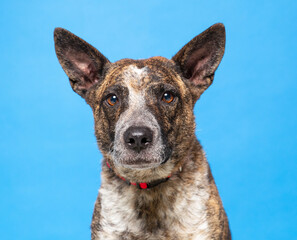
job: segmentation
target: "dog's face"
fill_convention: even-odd
[[[101,151],[103,152],[105,158],[110,162],[120,175],[130,179],[137,179],[145,177],[150,178],[155,175],[158,178],[168,175],[176,165],[178,160],[182,154],[182,149],[190,145],[194,131],[194,120],[192,112],[192,108],[193,102],[191,94],[175,68],[175,64],[171,61],[160,57],[147,60],[134,61],[132,60],[122,60],[116,63],[108,69],[104,80],[105,84],[93,88],[86,97],[87,101],[93,108],[95,121],[95,131]]]
[[[143,60],[124,59],[111,64],[102,54],[86,42],[64,29],[55,29],[55,42],[57,56],[64,70],[69,77],[73,90],[83,97],[92,108],[95,122],[95,133],[99,147],[103,154],[104,158],[118,174],[132,181],[151,181],[166,177],[172,173],[186,157],[195,138],[195,123],[193,113],[193,108],[196,101],[207,87],[212,83],[214,73],[220,62],[224,52],[225,40],[225,32],[223,24],[216,24],[195,38],[186,45],[170,60],[160,57],[156,57]]]

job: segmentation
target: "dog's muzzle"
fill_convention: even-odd
[[[165,147],[162,139],[160,127],[153,114],[147,110],[143,109],[139,109],[133,110],[124,112],[121,116],[116,125],[115,132],[115,140],[113,145],[112,158],[115,164],[126,168],[141,169],[145,169],[158,167],[164,160],[164,151]]]

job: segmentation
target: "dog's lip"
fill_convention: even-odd
[[[130,164],[129,165],[123,164],[122,166],[126,168],[135,169],[150,169],[155,168],[159,166],[159,164],[148,164],[144,165],[144,164],[139,165],[135,165],[134,163],[134,165]]]
[[[124,162],[121,163],[122,166],[127,168],[138,169],[142,169],[153,168],[158,166],[162,163],[160,162],[154,162],[143,159],[138,159],[136,160]]]

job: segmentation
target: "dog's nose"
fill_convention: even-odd
[[[124,134],[124,140],[127,147],[139,153],[144,149],[146,148],[152,143],[153,139],[153,132],[147,127],[129,127]]]

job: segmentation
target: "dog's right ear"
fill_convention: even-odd
[[[193,95],[195,102],[205,90],[211,85],[214,77],[214,74],[223,56],[225,48],[225,28],[223,24],[219,23],[215,24],[194,38],[181,49],[172,59],[180,68],[182,73],[186,80],[191,85],[190,89]]]
[[[66,74],[68,75],[72,89],[82,97],[84,98],[88,89],[101,80],[102,76],[103,70],[106,64],[110,63],[108,59],[102,55],[99,51],[89,44],[80,38],[68,31],[62,28],[56,28],[54,32],[54,37],[56,54],[61,65]]]

